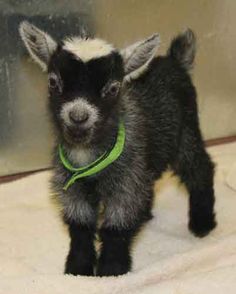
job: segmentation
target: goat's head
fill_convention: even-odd
[[[123,83],[137,78],[147,69],[150,62],[154,56],[159,42],[159,35],[154,35],[145,40],[136,43],[120,51],[101,39],[94,39],[78,37],[67,38],[58,43],[46,33],[37,28],[28,22],[24,21],[20,26],[20,34],[28,51],[33,59],[41,66],[43,70],[47,70],[48,74],[48,84],[51,110],[55,121],[58,128],[64,138],[68,143],[77,144],[86,144],[90,143],[98,132],[103,130],[115,114],[119,103],[120,94]]]

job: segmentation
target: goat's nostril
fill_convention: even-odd
[[[69,115],[70,120],[74,123],[78,123],[80,124],[84,123],[88,120],[88,116],[89,117],[87,113],[81,114],[79,115],[73,112],[70,112]]]

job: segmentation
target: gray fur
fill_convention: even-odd
[[[173,40],[169,52],[170,56],[183,66],[186,70],[188,70],[192,69],[196,51],[196,39],[194,33],[191,29],[187,29],[187,30]]]
[[[68,173],[62,168],[59,161],[55,169],[54,175],[51,180],[51,186],[54,193],[53,195],[54,199],[59,205],[62,215],[70,221],[75,221],[76,223],[85,225],[90,224],[96,224],[96,212],[87,200],[88,195],[82,192],[82,188],[77,183],[73,185],[71,189],[67,191],[63,191],[63,184],[68,177]],[[79,196],[77,195],[79,190]]]
[[[158,47],[159,47],[160,43],[160,39],[158,34],[155,34],[144,40],[137,42],[134,44],[122,50],[121,53],[123,57],[125,66],[125,74],[126,72],[125,80],[128,81],[135,79],[136,79],[141,75],[148,69],[148,65],[155,55]]]
[[[136,104],[132,99],[128,92],[124,96],[124,111],[126,114],[124,115],[126,128],[126,139],[125,150],[120,159],[112,166],[107,170],[106,174],[99,183],[98,189],[101,194],[105,209],[104,218],[104,227],[114,227],[127,229],[135,225],[138,218],[147,207],[152,198],[153,193],[152,188],[152,181],[153,177],[152,173],[146,173],[147,167],[145,164],[145,138],[142,131],[143,125],[142,116]],[[128,165],[127,163],[131,158],[132,158],[133,165]]]
[[[47,70],[47,65],[51,56],[56,49],[57,45],[55,41],[49,35],[28,22],[26,21],[25,21],[21,23],[19,30],[22,39],[32,58],[40,65],[43,70]]]
[[[78,98],[73,100],[73,101],[65,103],[62,108],[61,111],[61,117],[64,121],[65,125],[72,125],[73,123],[70,118],[70,114],[73,114],[73,117],[78,120],[83,120],[86,116],[89,119],[85,122],[88,127],[92,126],[97,122],[99,118],[99,114],[97,108],[96,108],[90,104],[84,99],[80,97]]]
[[[123,110],[126,132],[126,136],[125,149],[121,156],[114,164],[110,166],[99,175],[99,180],[93,195],[99,196],[101,202],[104,208],[103,215],[103,227],[115,227],[121,229],[127,229],[135,225],[138,218],[147,208],[153,196],[152,183],[154,175],[146,172],[147,168],[145,165],[145,138],[142,131],[143,125],[142,117],[135,101],[132,100],[132,94],[124,88],[123,103]],[[61,193],[64,184],[69,174],[61,167],[61,163],[58,159],[56,151],[56,156],[54,165],[56,166],[55,175],[52,181],[54,190],[59,191],[57,199],[63,208],[63,213],[67,218],[75,220],[79,223],[90,222],[94,221],[97,214],[97,207],[93,207],[87,200],[89,195],[84,194],[83,183],[77,182],[66,192]],[[101,154],[95,155],[94,150],[90,150],[91,154],[90,162]],[[133,165],[127,167],[127,162],[132,156]],[[81,158],[80,148],[77,148],[78,158]],[[69,159],[74,159],[73,163],[75,166],[80,162],[76,162],[75,157]],[[72,150],[67,149],[67,153]],[[76,149],[72,151],[76,154]]]

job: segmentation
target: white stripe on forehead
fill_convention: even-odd
[[[78,37],[71,37],[73,38],[68,38],[64,40],[64,44],[63,49],[64,49],[71,52],[75,55],[79,57],[83,62],[86,62],[92,59],[101,57],[109,55],[109,54],[115,50],[113,46],[100,39],[82,39]]]

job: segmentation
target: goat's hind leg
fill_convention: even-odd
[[[203,237],[216,227],[214,208],[214,204],[215,200],[213,183],[214,171],[214,166],[209,156],[205,150],[202,140],[198,140],[193,137],[185,138],[184,143],[180,146],[180,150],[177,162],[174,168],[176,172],[180,177],[183,183],[185,184],[190,195],[189,202],[189,228],[197,237]]]

